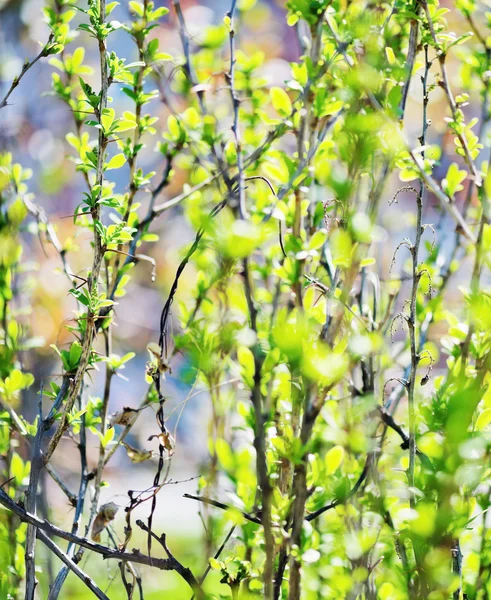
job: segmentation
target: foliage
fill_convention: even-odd
[[[69,267],[70,243],[59,241],[54,227],[27,190],[28,173],[5,152],[0,157],[0,305],[2,317],[0,355],[0,454],[2,469],[0,528],[0,597],[34,599],[41,546],[65,562],[49,589],[50,600],[61,597],[70,570],[100,599],[108,596],[81,569],[84,552],[117,561],[126,598],[143,597],[146,584],[157,568],[176,572],[198,598],[350,598],[405,599],[486,598],[491,592],[490,500],[491,406],[491,301],[486,280],[491,248],[490,205],[491,180],[486,159],[491,45],[486,29],[491,20],[485,5],[458,0],[450,13],[435,0],[375,4],[326,0],[287,0],[283,16],[301,48],[285,86],[271,85],[262,73],[264,54],[254,48],[241,49],[241,27],[262,5],[250,0],[233,1],[224,19],[192,39],[178,0],[168,9],[149,0],[107,3],[103,0],[54,0],[44,8],[51,33],[39,56],[26,64],[0,104],[4,111],[26,71],[46,56],[52,66],[52,101],[73,114],[73,129],[65,138],[75,167],[86,188],[73,216],[74,227],[92,237],[83,274],[75,276]],[[141,251],[159,240],[150,230],[159,218],[179,205],[196,239],[179,250],[182,258],[166,297],[159,322],[160,338],[148,345],[147,393],[142,403],[110,415],[111,383],[135,354],[117,355],[110,349],[119,298],[124,296],[136,263],[157,261]],[[169,483],[169,465],[180,450],[167,424],[167,376],[178,353],[190,360],[189,379],[208,392],[211,408],[208,461],[201,471],[196,495],[185,495],[199,508],[205,527],[205,553],[190,570],[170,548],[153,519],[160,491]],[[57,250],[78,310],[69,326],[73,339],[67,348],[55,348],[61,374],[44,387],[24,370],[23,354],[33,346],[22,310],[28,292],[21,238],[29,230],[43,235]],[[99,502],[105,469],[117,449],[124,446],[133,463],[155,459],[155,478],[145,491],[129,490],[120,544],[110,531],[118,506]],[[74,508],[72,532],[56,529],[54,513],[47,522],[36,520],[44,470],[59,485]],[[81,463],[79,491],[73,496],[51,464],[66,435],[77,441]],[[126,436],[148,405],[156,408],[150,438],[158,441],[158,453],[129,446]],[[172,18],[181,38],[183,55],[171,56],[157,34],[160,22]],[[384,248],[386,220],[406,222],[410,232],[391,253]],[[36,419],[23,418],[22,392],[31,385],[41,394]],[[101,398],[87,397],[86,382],[98,367],[106,372]],[[154,144],[160,160],[158,172],[144,172],[142,153]],[[98,436],[97,466],[87,468],[87,432]],[[112,50],[115,36],[125,33],[132,46],[125,57]],[[178,175],[185,181],[182,193],[158,203]],[[180,294],[183,271],[194,273],[191,292]],[[471,33],[453,34],[450,18],[463,20]],[[89,52],[98,52],[100,66],[95,70],[84,61]],[[121,111],[113,96],[121,92],[133,108]],[[154,115],[160,99],[168,112],[164,123]],[[416,114],[419,123],[415,140],[406,121]],[[132,551],[137,530],[145,532],[140,551]],[[147,510],[147,522],[136,520],[135,509]],[[122,194],[115,183],[121,175],[127,184]],[[153,554],[159,544],[166,558]]]

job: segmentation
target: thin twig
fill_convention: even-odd
[[[166,533],[159,536],[146,526],[141,520],[137,520],[136,523],[140,528],[151,535],[155,540],[159,542],[166,553],[172,565],[172,570],[175,570],[188,584],[194,591],[195,594],[199,600],[204,600],[205,596],[200,584],[195,577],[190,569],[184,566],[174,557],[169,548],[166,541]]]
[[[226,511],[236,512],[240,513],[243,518],[248,521],[257,524],[261,525],[262,523],[261,519],[239,509],[235,507],[230,506],[223,503],[206,497],[200,496],[196,496],[191,494],[185,493],[182,497],[198,501],[202,503],[207,504]]]
[[[70,570],[82,581],[89,590],[93,592],[95,596],[101,600],[109,600],[109,599],[96,584],[91,577],[84,573],[70,557],[65,554],[42,530],[37,530],[37,536],[49,550],[55,554],[66,566]]]
[[[39,60],[47,56],[54,38],[54,34],[51,33],[46,44],[36,57],[31,61],[27,60],[24,64],[22,69],[19,75],[15,77],[9,89],[4,97],[0,102],[0,110],[8,105],[8,100],[9,98],[24,76]]]
[[[61,538],[99,554],[105,559],[112,559],[132,562],[149,566],[166,571],[174,570],[174,562],[167,559],[154,558],[143,554],[138,550],[134,548],[132,552],[122,552],[92,541],[84,537],[79,536],[66,531],[58,527],[27,512],[11,499],[9,495],[0,487],[0,503],[18,517],[23,522],[34,525],[38,529],[42,530],[51,535]]]

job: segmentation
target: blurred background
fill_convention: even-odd
[[[85,191],[85,181],[70,158],[73,150],[65,140],[65,135],[73,130],[73,117],[66,105],[51,95],[51,75],[55,70],[45,58],[31,69],[9,99],[9,105],[0,111],[0,151],[12,152],[14,161],[33,171],[33,177],[28,183],[36,204],[44,209],[62,244],[69,240],[69,263],[74,274],[84,272],[90,251],[90,233],[76,231],[71,218]],[[113,352],[122,355],[130,351],[137,353],[118,377],[113,378],[110,412],[116,412],[126,406],[137,408],[146,393],[145,366],[148,360],[147,343],[158,341],[160,313],[180,260],[182,247],[195,236],[178,207],[154,222],[150,231],[160,234],[160,241],[142,250],[155,258],[157,267],[156,281],[152,284],[150,264],[140,262],[132,272],[132,280],[115,311],[117,326],[113,328]],[[159,494],[156,514],[157,530],[168,532],[170,545],[184,563],[187,555],[198,553],[203,530],[197,503],[181,498],[184,492],[196,493],[197,479],[208,456],[207,449],[209,398],[204,389],[190,387],[189,364],[179,355],[174,359],[165,390],[167,426],[175,435],[178,450],[173,458],[169,479],[179,484],[166,486]],[[65,348],[74,338],[66,328],[76,307],[75,299],[67,293],[70,285],[61,267],[60,257],[49,242],[27,232],[24,238],[24,255],[30,266],[20,303],[35,309],[25,317],[37,347],[23,357],[26,369],[39,381],[59,380],[61,369],[59,358],[50,345]],[[290,76],[289,62],[298,58],[299,48],[294,31],[286,25],[283,2],[257,2],[240,28],[239,43],[244,52],[260,50],[266,54],[262,73],[269,84],[282,85]],[[43,19],[43,0],[0,0],[0,90],[2,97],[21,70],[25,59],[36,56],[50,33]],[[128,500],[127,489],[142,490],[151,486],[156,471],[156,460],[134,465],[123,448],[119,448],[104,471],[107,484],[101,492],[101,503],[112,501],[124,508]],[[223,28],[223,18],[230,6],[229,0],[182,0],[181,5],[192,41],[198,44],[209,28]],[[157,135],[145,139],[147,146],[140,154],[138,163],[145,173],[155,170],[158,178],[166,163],[156,147],[166,126],[169,110],[158,98],[145,106],[145,112],[158,117]],[[75,491],[79,485],[80,458],[75,442],[67,438],[61,444],[54,459],[56,468],[70,489]],[[159,444],[147,441],[150,434],[157,433],[154,407],[149,407],[140,416],[126,442],[134,447],[157,450]],[[153,33],[159,38],[161,51],[181,58],[182,48],[172,9]],[[47,502],[57,522],[69,528],[74,511],[61,491],[48,477],[45,481]],[[94,67],[94,74],[86,79],[98,90],[98,55],[97,45],[82,31],[67,52],[83,45],[86,49],[84,64]],[[135,45],[126,32],[120,30],[111,35],[110,48],[129,63],[138,59]],[[154,587],[186,596],[180,578],[171,573],[163,579],[156,573]],[[29,419],[36,418],[38,389],[34,386],[23,397],[22,413]],[[134,109],[131,100],[114,84],[110,91],[116,113]],[[104,383],[104,366],[101,362],[100,370],[91,374],[87,395],[97,397],[102,394]],[[175,177],[160,197],[159,203],[183,191],[184,176],[177,168]],[[88,432],[89,469],[96,466],[99,438]],[[112,172],[116,193],[123,193],[127,184],[127,168]],[[111,20],[130,21],[128,2],[123,0],[111,15]],[[81,597],[78,581],[70,575],[62,598]],[[178,301],[195,280],[191,265],[181,278]],[[116,563],[104,566],[109,587],[117,569]],[[114,523],[114,531],[123,532],[124,511],[120,510]],[[149,507],[144,505],[134,513],[134,518],[146,518]],[[228,44],[223,44],[224,69],[228,69]],[[111,599],[120,586],[119,580],[109,591]],[[142,210],[146,210],[148,198],[141,194]],[[170,6],[168,1],[156,0],[155,6]],[[53,569],[53,565],[45,564],[43,570]],[[75,17],[72,28],[82,19]]]
[[[85,184],[81,173],[76,172],[65,137],[73,128],[73,118],[66,106],[50,94],[53,68],[45,58],[29,71],[0,114],[0,150],[12,152],[15,161],[34,172],[28,186],[37,204],[45,210],[62,243],[73,236],[69,258],[75,275],[86,267],[90,235],[75,231],[71,216],[80,202]],[[125,406],[137,407],[146,393],[145,366],[148,359],[147,343],[157,341],[160,312],[180,259],[180,250],[194,236],[178,207],[154,221],[151,231],[160,234],[160,242],[142,250],[156,258],[157,278],[152,283],[149,264],[140,262],[132,272],[132,281],[117,307],[112,352],[123,355],[131,351],[137,355],[113,383],[109,412],[115,412]],[[195,491],[201,467],[208,456],[207,446],[209,399],[201,388],[190,388],[186,357],[176,356],[166,385],[168,425],[176,434],[178,449],[169,474],[174,481],[191,480],[164,488],[158,497],[157,528],[167,532],[175,553],[192,553],[203,528],[194,502],[182,498],[182,493]],[[40,382],[60,376],[60,361],[50,345],[65,347],[73,337],[66,328],[75,308],[75,299],[67,294],[69,285],[53,247],[36,236],[25,234],[25,252],[30,261],[29,288],[21,301],[35,308],[26,318],[39,347],[25,355],[26,368]],[[266,56],[262,70],[266,85],[283,85],[291,76],[290,62],[298,59],[300,49],[295,30],[286,25],[284,2],[260,0],[239,25],[238,46],[247,53],[260,49]],[[0,0],[0,86],[2,98],[14,77],[21,71],[25,57],[34,58],[49,35],[42,17],[43,0]],[[108,485],[103,489],[101,501],[126,505],[128,488],[143,489],[151,485],[156,468],[153,460],[135,466],[122,448],[118,450],[105,471]],[[377,258],[382,277],[387,277],[395,245],[414,230],[415,215],[410,194],[399,196],[400,211],[382,211]],[[183,13],[193,42],[197,45],[210,27],[220,27],[230,4],[229,0],[182,0]],[[455,158],[452,140],[446,137],[443,117],[447,102],[438,86],[431,92],[430,115],[436,117],[429,131],[429,140],[443,149],[435,177],[440,181]],[[156,136],[146,138],[147,146],[138,159],[143,171],[161,173],[165,162],[156,149],[169,113],[165,105],[157,97],[144,111],[159,117]],[[77,488],[79,476],[79,456],[74,441],[66,439],[56,454],[55,464],[71,490]],[[172,9],[154,32],[160,40],[160,50],[179,58],[183,53]],[[415,77],[405,121],[407,135],[415,146],[421,127],[421,89]],[[127,441],[136,448],[149,448],[148,436],[157,431],[152,406],[143,412]],[[58,522],[69,524],[74,512],[57,487],[47,480],[48,504],[55,509]],[[121,30],[110,36],[110,47],[129,62],[137,60],[136,49],[128,34]],[[93,87],[98,90],[98,55],[96,45],[81,32],[69,51],[82,44],[86,48],[85,63],[94,66]],[[454,225],[441,216],[429,198],[425,219],[448,234],[448,244],[453,243]],[[110,91],[117,114],[132,108],[130,99],[113,86]],[[183,191],[183,174],[178,171],[159,201],[169,199]],[[36,391],[33,387],[24,398],[23,414],[32,420],[36,413]],[[104,367],[92,374],[88,394],[97,397],[102,393]],[[178,300],[186,297],[186,290],[194,281],[193,267],[187,268],[181,281]],[[466,109],[467,120],[480,114],[478,99],[470,84],[471,102]],[[129,19],[128,3],[123,0],[110,17],[123,22]],[[127,184],[127,168],[116,171],[116,192],[123,193]],[[96,461],[99,439],[89,433],[89,458]],[[77,597],[77,584],[71,579],[63,598]],[[395,177],[385,191],[388,201],[401,184]],[[450,21],[450,28],[459,33],[466,30],[465,23]],[[449,302],[460,302],[456,286],[449,293]],[[172,574],[165,578],[166,587],[180,585]],[[114,527],[121,532],[124,513],[120,511]],[[109,582],[117,566],[107,564],[107,577]],[[399,258],[393,271],[399,272],[405,257]],[[455,66],[449,58],[451,78],[457,74]],[[228,48],[223,44],[223,60],[227,66]],[[156,589],[163,590],[161,576],[155,582]],[[169,2],[155,1],[156,6],[169,6]],[[144,505],[138,517],[148,515]],[[147,198],[138,197],[145,209]],[[465,190],[458,200],[462,204]]]

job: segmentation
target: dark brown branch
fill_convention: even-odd
[[[95,596],[101,600],[109,600],[108,596],[102,592],[102,591],[88,575],[78,567],[76,563],[69,557],[41,530],[37,530],[37,536],[39,540],[65,564],[67,568],[71,570],[85,585],[89,590],[93,592]]]
[[[146,526],[141,520],[137,520],[136,523],[142,530],[149,534],[162,546],[168,557],[168,559],[172,565],[172,570],[176,571],[188,584],[193,589],[195,594],[200,600],[204,600],[205,596],[200,584],[197,580],[192,572],[189,568],[183,566],[173,555],[167,545],[166,538],[166,533],[159,536]]]
[[[248,521],[257,524],[261,525],[262,523],[261,519],[239,509],[209,498],[201,496],[197,496],[185,493],[183,496],[185,498],[192,499],[215,507],[227,511],[231,511],[238,512]]]
[[[122,552],[98,543],[93,542],[86,538],[68,532],[58,527],[27,512],[9,497],[7,493],[0,488],[0,503],[6,508],[16,515],[21,521],[35,526],[36,528],[46,532],[51,535],[61,538],[99,554],[105,559],[112,559],[132,562],[145,565],[166,571],[170,571],[174,570],[174,565],[173,561],[166,559],[155,558],[145,555],[135,548],[132,552]]]
[[[33,447],[32,453],[29,483],[26,493],[26,510],[36,515],[37,505],[37,494],[43,463],[41,455],[41,446],[43,435],[45,431],[45,424],[42,413],[43,389],[41,385],[41,389],[38,404],[38,415],[39,419]],[[29,525],[27,529],[25,551],[26,585],[25,600],[34,600],[37,583],[35,567],[36,567],[35,553],[36,545],[36,530],[34,526]]]
[[[357,492],[365,480],[367,478],[371,463],[373,457],[373,453],[370,453],[367,457],[363,470],[353,487],[346,496],[334,500],[329,504],[306,516],[305,519],[310,522],[317,518],[324,513],[332,509],[353,497]]]
[[[382,420],[384,424],[388,427],[392,429],[399,435],[403,442],[400,447],[405,450],[409,448],[409,444],[410,440],[408,435],[404,431],[401,426],[396,423],[391,414],[386,411],[381,405],[378,408]],[[435,470],[429,458],[415,446],[415,453],[420,459],[422,464],[430,470]]]

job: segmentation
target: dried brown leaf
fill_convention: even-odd
[[[101,533],[115,517],[116,514],[119,509],[118,505],[112,502],[110,502],[101,506],[97,514],[92,526],[91,535],[92,540],[100,543]]]

